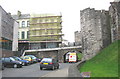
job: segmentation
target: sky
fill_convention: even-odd
[[[13,16],[13,14],[17,14],[17,12],[18,10],[22,12],[22,14],[32,14],[30,13],[41,14],[47,13],[60,14],[61,12],[62,16],[62,22],[63,20],[62,24],[63,30],[62,28],[63,34],[64,34],[63,39],[68,40],[70,42],[74,42],[74,32],[76,31],[80,31],[81,27],[80,29],[80,10],[82,10],[89,7],[91,8],[95,8],[97,10],[108,10],[110,5],[110,2],[112,2],[115,0],[0,0],[0,4],[6,12],[10,12]]]

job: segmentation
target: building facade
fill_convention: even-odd
[[[18,41],[16,40],[19,40],[15,37],[18,37],[17,31],[18,29],[18,23],[12,18],[10,13],[7,13],[0,5],[0,50],[1,50],[0,54],[3,54],[1,55],[0,56],[6,57],[14,55],[13,54],[12,50],[13,51],[17,51],[18,47]]]
[[[63,37],[62,30],[62,22],[61,17],[62,17],[61,15],[47,14],[31,14],[33,15],[27,14],[22,14],[19,10],[17,14],[18,15],[14,15],[12,16],[19,24],[19,31],[18,33],[19,43],[18,47],[21,52],[25,50],[32,49],[37,49],[48,48],[52,48],[59,47],[59,44],[62,43],[62,35]]]
[[[51,48],[55,48],[60,46],[58,45],[62,43],[62,35],[63,37],[62,30],[62,21],[61,17],[62,17],[61,15],[47,14],[39,14],[41,15],[37,14],[33,14],[32,16],[31,14],[30,23],[30,27],[29,31],[30,29],[30,34],[29,38],[30,42],[30,48],[32,49],[36,49]]]
[[[115,1],[110,3],[111,5],[109,8],[109,13],[111,18],[110,20],[111,24],[110,22],[111,28],[111,32],[112,42],[114,42],[116,40],[120,40],[120,0],[115,0]]]
[[[81,21],[81,27],[82,37],[83,45],[82,43],[83,47],[83,53],[85,57],[85,59],[89,59],[96,55],[97,53],[98,52],[103,48],[107,46],[111,43],[111,33],[110,29],[109,12],[104,10],[96,10],[93,8],[87,8],[85,9],[80,11]]]
[[[22,51],[29,49],[29,25],[30,27],[29,23],[30,19],[30,14],[22,14],[19,10],[17,14],[18,15],[12,15],[12,16],[19,24],[18,38],[18,41],[19,45],[18,43],[19,48],[18,46],[19,49],[17,50]]]

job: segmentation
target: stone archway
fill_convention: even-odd
[[[61,63],[65,62],[65,55],[69,52],[77,51],[82,53],[83,52],[77,49],[67,49],[65,50],[60,50],[58,51],[58,55],[59,57],[58,58],[59,62],[63,62]]]
[[[80,47],[65,47],[63,48],[50,49],[46,49],[42,50],[43,49],[39,50],[28,50],[24,51],[24,55],[26,52],[36,52],[35,55],[40,58],[49,57],[57,58],[58,61],[62,63],[63,63],[65,58],[64,57],[67,52],[72,51],[82,51],[82,48]]]

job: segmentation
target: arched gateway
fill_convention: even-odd
[[[27,54],[32,54],[40,58],[48,57],[52,57],[55,58],[60,62],[64,62],[65,59],[64,56],[67,52],[71,51],[75,51],[82,52],[82,46],[74,46],[72,47],[67,47],[53,48],[44,49],[30,50],[25,50],[22,56],[26,55]]]

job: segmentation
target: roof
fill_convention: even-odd
[[[120,0],[114,0],[114,2],[120,2]]]
[[[20,19],[29,19],[30,18],[30,14],[22,14],[19,18],[18,15],[12,15],[13,19],[17,20]]]
[[[34,18],[40,18],[53,17],[61,17],[63,15],[59,14],[31,14],[31,17]]]

